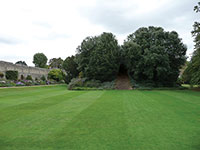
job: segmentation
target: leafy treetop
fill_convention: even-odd
[[[46,56],[42,53],[36,53],[33,57],[33,62],[35,65],[35,67],[46,68],[47,67],[46,63],[47,65],[47,60],[48,60]]]

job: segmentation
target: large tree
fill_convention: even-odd
[[[175,31],[169,32],[164,31],[164,29],[160,27],[151,27],[146,28],[144,27],[139,29],[134,33],[129,35],[123,46],[124,59],[126,60],[126,63],[129,73],[133,79],[137,81],[137,82],[150,83],[154,86],[173,86],[177,79],[179,75],[179,70],[184,63],[186,59],[185,55],[187,50],[185,45],[182,42],[178,35]]]
[[[33,57],[33,62],[35,65],[35,67],[46,68],[47,66],[47,60],[48,60],[46,56],[42,53],[36,53]]]
[[[119,62],[120,51],[120,47],[118,44],[118,42],[115,37],[112,33],[107,33],[103,32],[100,36],[90,37],[88,37],[84,39],[80,46],[77,48],[78,54],[78,58],[77,58],[80,71],[82,71],[84,76],[89,78],[90,79],[94,79],[102,81],[106,81],[113,80],[116,76],[118,72],[119,68],[120,60]]]
[[[66,73],[66,77],[65,82],[68,83],[72,80],[70,79],[77,77],[79,73],[78,69],[78,65],[75,60],[75,56],[70,56],[72,57],[67,57],[64,61],[62,67],[65,71]]]
[[[199,22],[195,22],[193,26],[194,30],[193,28],[192,34],[194,38],[195,46],[195,51],[193,53],[191,60],[188,65],[188,66],[184,72],[183,74],[183,78],[186,78],[190,83],[191,84],[195,84],[200,85],[200,24]],[[194,7],[194,11],[198,12],[196,13],[200,12],[200,2],[198,2],[198,5]]]
[[[59,57],[60,58],[53,58],[49,60],[49,68],[53,69],[51,68],[57,68],[61,69],[63,64],[63,60]]]

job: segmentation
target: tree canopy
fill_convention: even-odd
[[[94,79],[102,81],[106,81],[113,80],[116,76],[117,75],[120,63],[120,46],[119,46],[115,36],[111,33],[107,33],[103,32],[100,36],[90,37],[85,38],[79,47],[77,49],[78,54],[77,59],[79,70],[83,72],[83,76],[84,76],[90,79]]]
[[[178,35],[175,31],[169,32],[164,31],[164,29],[160,27],[151,27],[146,28],[144,27],[139,29],[134,33],[129,35],[124,43],[123,48],[123,54],[129,73],[132,78],[138,82],[151,83],[155,86],[173,86],[177,79],[179,75],[179,70],[185,62],[186,58],[185,56],[187,48],[182,42]]]
[[[66,77],[65,82],[68,83],[72,80],[70,79],[77,77],[79,73],[78,69],[78,65],[75,61],[75,56],[70,56],[72,57],[67,57],[64,61],[62,67],[65,71],[66,73]]]
[[[183,77],[184,81],[189,82],[191,84],[195,84],[200,85],[200,24],[199,22],[195,22],[193,26],[192,36],[194,37],[195,47],[195,51],[193,53],[191,60],[188,65],[188,66],[185,71],[184,70]],[[198,12],[196,13],[200,12],[200,2],[198,2],[198,5],[194,7],[194,11]]]
[[[63,64],[63,60],[59,57],[60,58],[53,58],[49,60],[49,68],[53,69],[51,68],[57,68],[61,69]]]
[[[36,53],[33,57],[33,62],[35,65],[35,67],[46,68],[47,64],[46,66],[47,63],[47,59],[48,60],[46,56],[42,53]]]
[[[58,69],[54,69],[50,70],[50,72],[48,74],[48,79],[52,79],[58,82],[62,80],[63,80],[64,76],[65,76],[62,70]]]

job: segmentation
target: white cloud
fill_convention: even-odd
[[[197,2],[194,0],[175,0],[177,1],[169,0],[123,0],[125,1],[117,0],[83,0],[33,0],[5,0],[7,1],[0,0],[0,60],[15,62],[19,60],[25,60],[29,65],[33,65],[32,60],[33,55],[38,52],[43,52],[49,59],[55,57],[61,57],[64,59],[68,56],[75,54],[76,47],[78,46],[85,37],[97,35],[103,32],[111,32],[116,35],[121,44],[126,37],[126,36],[141,27],[150,25],[161,26],[166,30],[174,30],[178,32],[183,39],[184,43],[188,45],[189,49],[188,54],[192,52],[193,46],[192,38],[190,33],[192,29],[192,25],[198,15],[193,12],[193,7]]]

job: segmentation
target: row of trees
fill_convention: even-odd
[[[54,58],[49,61],[49,68],[55,68],[64,69],[67,75],[66,80],[67,84],[73,78],[79,75],[79,72],[82,77],[87,77],[88,79],[92,79],[99,80],[103,82],[108,81],[115,79],[119,71],[120,65],[122,64],[126,67],[131,78],[135,81],[139,83],[150,83],[154,86],[172,86],[176,82],[179,75],[179,71],[182,65],[184,65],[186,59],[185,55],[187,50],[185,45],[182,42],[178,35],[175,31],[169,32],[164,31],[164,29],[160,27],[155,27],[151,27],[138,29],[137,31],[129,35],[122,46],[119,45],[117,40],[115,36],[111,33],[103,33],[99,36],[89,37],[85,38],[81,44],[77,49],[77,53],[75,56],[67,57],[64,61],[60,58]],[[36,67],[46,68],[47,58],[43,53],[37,53],[34,56],[33,64],[34,63]]]
[[[53,58],[49,60],[48,65],[47,64],[48,58],[44,55],[46,54],[40,53],[36,53],[33,57],[33,62],[35,65],[35,67],[44,68],[53,69],[49,74],[49,78],[53,79],[57,81],[59,80],[59,81],[63,79],[63,76],[66,82],[69,83],[71,79],[75,77],[79,74],[77,62],[76,64],[75,60],[75,56],[67,57],[64,61],[63,59],[59,57],[60,58]],[[27,66],[26,62],[24,61],[19,61],[14,64],[18,64]],[[63,70],[64,70],[67,76],[65,77],[64,73],[63,75]]]
[[[99,36],[91,37],[87,37],[80,45],[77,50],[77,61],[79,70],[83,72],[83,76],[92,79],[103,81],[108,81],[114,79],[118,73],[120,65],[121,64],[125,65],[131,78],[139,83],[150,83],[154,86],[172,86],[176,82],[179,75],[179,70],[185,62],[186,58],[185,56],[187,48],[182,42],[178,35],[175,31],[169,32],[164,31],[164,29],[160,27],[150,27],[146,28],[141,28],[132,34],[129,35],[122,46],[119,46],[117,41],[115,37],[112,33],[104,33]]]
[[[67,84],[73,77],[79,76],[102,81],[110,81],[116,78],[120,67],[122,64],[126,67],[131,78],[138,83],[150,83],[155,86],[172,86],[176,83],[181,67],[186,63],[186,56],[185,56],[187,48],[179,37],[178,33],[174,31],[170,32],[166,32],[163,28],[151,26],[147,28],[140,28],[135,32],[129,35],[121,47],[119,44],[115,36],[111,33],[103,33],[99,36],[89,37],[85,38],[77,49],[77,53],[75,56],[67,57],[64,61],[60,58],[54,58],[49,61],[49,68],[57,68],[64,69],[67,75],[66,80]],[[190,62],[189,62],[185,71],[182,77],[190,83],[196,84],[200,84],[200,22],[194,22],[194,31],[191,32],[195,39],[195,51]],[[35,66],[44,68],[47,67],[47,57],[41,53],[34,54],[33,62]],[[200,1],[194,9],[196,12],[200,12]]]
[[[154,86],[172,86],[176,82],[179,75],[179,71],[182,65],[184,65],[186,58],[185,56],[187,48],[182,42],[178,35],[175,31],[169,32],[164,31],[164,29],[160,27],[152,27],[144,28],[144,27],[139,29],[135,32],[129,35],[122,46],[119,45],[117,40],[115,36],[111,33],[103,33],[99,36],[89,37],[85,38],[81,44],[77,49],[77,53],[75,56],[67,57],[64,61],[60,58],[56,58],[50,59],[48,67],[47,64],[47,57],[43,53],[39,53],[35,54],[33,58],[33,62],[36,67],[47,68],[54,68],[61,69],[65,70],[67,76],[65,80],[68,84],[71,79],[79,75],[79,73],[84,77],[91,79],[99,80],[103,82],[108,81],[115,79],[119,71],[120,65],[122,64],[126,67],[131,78],[135,81],[139,83],[150,83]]]

